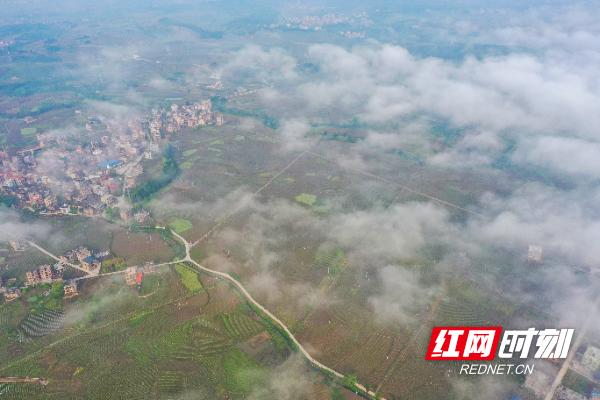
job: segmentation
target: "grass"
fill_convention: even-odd
[[[576,392],[587,396],[591,389],[593,385],[588,379],[581,375],[576,372],[569,370],[565,377],[563,381],[563,385],[575,391]]]
[[[113,257],[113,258],[105,260],[102,261],[101,268],[101,273],[104,273],[115,272],[123,270],[127,268],[127,265],[124,259],[119,257]]]
[[[182,264],[178,264],[174,267],[179,276],[182,283],[190,293],[195,293],[200,291],[204,288],[199,280],[197,273],[186,266]]]
[[[130,290],[106,280],[94,280],[87,284],[105,286],[101,298],[111,297],[110,305],[93,302],[93,298],[99,296],[97,288],[82,288],[80,296],[69,307],[80,309],[88,315],[92,309],[106,310],[82,321],[75,327],[76,335],[55,331],[58,313],[28,314],[31,305],[24,298],[16,302],[0,306],[0,359],[9,361],[16,356],[4,359],[7,350],[1,340],[6,336],[11,348],[16,346],[3,330],[8,325],[18,329],[23,318],[28,315],[23,326],[32,336],[25,345],[28,353],[51,341],[65,337],[43,351],[15,363],[1,372],[10,376],[43,376],[62,385],[49,385],[42,394],[17,393],[13,390],[28,388],[37,389],[34,385],[15,385],[8,398],[87,398],[91,399],[118,398],[179,398],[183,392],[199,389],[206,390],[206,398],[222,398],[239,399],[246,398],[265,378],[268,369],[272,368],[271,360],[280,360],[282,356],[269,352],[257,359],[236,346],[264,329],[260,323],[238,311],[232,312],[231,301],[237,301],[237,296],[231,297],[229,292],[214,291],[208,307],[197,307],[199,298],[204,303],[204,295],[183,297],[185,289],[203,288],[194,270],[181,264],[161,275],[161,283],[155,295],[142,300]],[[60,367],[47,370],[47,361],[60,359]],[[36,296],[35,302],[42,297],[37,289],[30,293]],[[23,312],[17,312],[19,307],[24,308]]]
[[[346,257],[344,252],[341,248],[328,251],[322,251],[318,253],[315,258],[314,267],[322,269],[327,270],[328,274],[335,275],[339,274],[343,270],[346,265]]]
[[[186,170],[191,169],[193,166],[193,162],[191,161],[185,161],[180,164],[181,169]]]
[[[209,143],[209,146],[222,145],[224,145],[224,141],[221,139],[217,139]]]
[[[223,365],[226,376],[226,380],[225,385],[230,392],[243,396],[251,391],[263,379],[265,374],[263,369],[256,362],[243,352],[236,348],[231,348],[225,355],[223,361]]]
[[[169,227],[173,229],[176,233],[180,234],[189,230],[193,227],[193,224],[188,220],[183,218],[177,217],[178,218],[173,218],[169,223]]]
[[[205,254],[203,250],[199,247],[197,246],[193,248],[192,249],[190,253],[190,254],[193,259],[197,261],[201,260],[205,258]]]
[[[187,158],[188,157],[196,153],[197,151],[197,149],[188,149],[183,152],[183,156]]]
[[[139,294],[143,296],[153,294],[160,286],[160,279],[158,275],[152,274],[144,274],[142,285]]]
[[[294,197],[297,202],[308,206],[311,207],[316,203],[317,198],[315,195],[306,193],[302,193]]]
[[[21,128],[20,133],[24,136],[29,136],[37,133],[37,128],[35,127],[24,127],[26,128]]]

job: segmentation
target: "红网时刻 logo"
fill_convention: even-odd
[[[563,359],[567,357],[575,329],[539,329],[531,328],[524,330],[503,330],[501,326],[447,326],[433,328],[425,359],[430,360],[461,361],[493,361],[499,359]],[[466,369],[463,364],[460,373],[481,370],[468,365]],[[512,364],[505,364],[508,370],[519,370]],[[497,364],[492,367],[492,373],[496,373]],[[487,371],[491,368],[486,367],[482,369]],[[524,368],[525,374],[529,369]],[[534,366],[530,366],[532,371]]]

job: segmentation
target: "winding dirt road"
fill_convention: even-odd
[[[186,257],[182,261],[188,262],[196,267],[200,270],[209,274],[226,280],[235,286],[251,304],[256,307],[267,316],[283,330],[294,343],[302,354],[308,361],[312,365],[316,368],[340,379],[344,379],[345,375],[321,363],[317,360],[313,358],[310,354],[295,337],[284,323],[252,297],[250,293],[246,290],[242,284],[230,275],[226,273],[210,269],[203,266],[191,258],[190,254],[190,250],[193,246],[184,238],[172,230],[171,233],[184,244],[186,252]],[[369,390],[359,383],[355,383],[356,388],[374,398],[385,400],[383,397],[378,397],[376,393]]]

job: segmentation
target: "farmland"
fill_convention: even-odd
[[[50,383],[44,388],[32,385],[2,384],[1,391],[12,398],[82,397],[89,398],[168,398],[175,395],[244,398],[261,386],[273,372],[273,367],[287,358],[289,349],[274,346],[260,320],[221,283],[209,279],[205,291],[190,290],[190,285],[201,285],[197,274],[183,265],[177,265],[172,271],[159,275],[161,283],[155,296],[142,297],[123,287],[123,282],[101,281],[86,284],[81,297],[54,311],[47,308],[27,314],[27,301],[5,304],[0,307],[2,326],[20,318],[18,333],[23,340],[16,352],[14,334],[3,330],[0,343],[3,354],[8,354],[0,368],[2,375],[46,376]],[[326,384],[316,381],[312,390],[326,390]],[[84,315],[76,311],[82,309],[94,312]],[[107,295],[113,300],[106,304]]]
[[[113,2],[86,7],[81,0],[49,2],[9,1],[0,16],[0,376],[13,377],[0,385],[0,399],[351,400],[384,398],[388,400],[536,400],[524,376],[467,377],[457,374],[458,363],[423,359],[433,326],[500,326],[511,329],[574,327],[581,341],[561,384],[591,398],[600,369],[588,359],[596,354],[598,327],[590,317],[599,313],[599,253],[594,246],[600,234],[599,181],[594,162],[600,158],[596,111],[600,102],[597,73],[600,6],[588,2],[442,2],[390,2],[191,1]],[[551,361],[558,370],[563,360]]]

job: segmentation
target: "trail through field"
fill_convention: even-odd
[[[202,271],[209,274],[226,280],[235,286],[236,289],[253,305],[268,317],[273,322],[282,329],[293,342],[298,349],[311,365],[320,370],[343,380],[347,377],[345,375],[321,363],[317,360],[313,358],[310,354],[295,337],[284,323],[267,309],[254,299],[241,283],[227,273],[213,270],[203,266],[191,258],[190,251],[193,245],[171,229],[171,233],[184,244],[186,252],[186,256],[183,261],[190,263]],[[367,395],[373,398],[384,400],[386,399],[369,390],[360,383],[355,383],[354,386]],[[299,159],[302,154],[295,159]]]

